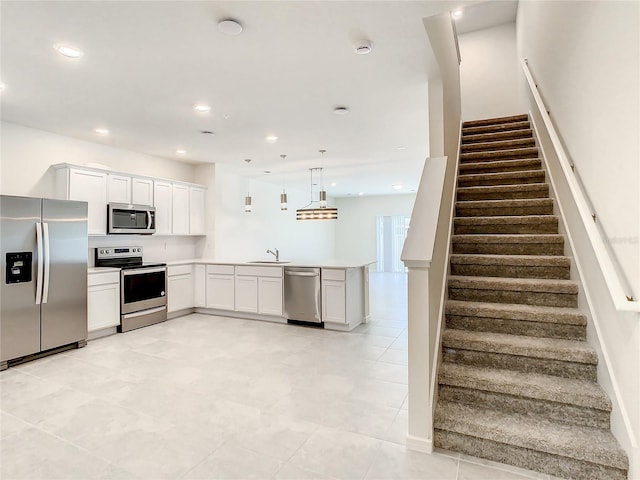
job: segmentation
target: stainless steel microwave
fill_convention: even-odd
[[[107,230],[108,234],[151,234],[155,233],[155,207],[143,205],[136,205],[116,203],[108,203],[108,226]]]

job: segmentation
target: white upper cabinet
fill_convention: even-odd
[[[62,168],[56,171],[56,183],[57,197],[63,199],[85,201],[88,203],[88,235],[105,235],[107,226],[107,173],[71,168]]]
[[[155,215],[156,225],[156,234],[169,235],[172,233],[172,184],[169,182],[155,180],[154,183],[154,205],[156,209]]]
[[[145,205],[150,206],[154,205],[154,183],[152,179],[132,177],[131,196],[132,204],[139,205]]]
[[[172,187],[172,233],[178,235],[184,235],[189,234],[189,223],[190,219],[189,214],[189,186],[180,184],[173,184]]]
[[[108,203],[118,203],[131,204],[131,177],[127,176],[112,174],[108,174]]]
[[[193,235],[205,235],[205,189],[197,187],[189,187],[189,233]]]

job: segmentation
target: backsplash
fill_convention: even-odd
[[[205,241],[205,237],[138,235],[112,235],[108,236],[89,236],[89,267],[94,266],[95,260],[95,249],[101,247],[128,246],[143,246],[143,262],[165,262],[195,258],[200,256],[199,251],[199,247],[200,243]]]

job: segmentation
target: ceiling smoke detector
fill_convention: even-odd
[[[367,40],[361,40],[355,45],[354,50],[356,54],[360,55],[364,55],[370,53],[372,50],[373,45],[371,41]]]
[[[235,36],[240,34],[243,30],[242,25],[238,21],[228,18],[223,20],[218,23],[218,28],[223,34],[231,36]]]

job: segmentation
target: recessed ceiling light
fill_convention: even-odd
[[[463,14],[463,10],[459,8],[453,10],[451,14],[453,18],[460,18]]]
[[[392,187],[394,190],[401,190],[403,187],[403,185],[399,184],[393,184]]]
[[[264,173],[266,174],[270,174],[273,173],[269,170],[264,170]]]
[[[338,184],[336,182],[332,182],[330,185],[332,187],[334,187]]]
[[[358,194],[359,196],[363,196],[364,194],[364,192],[359,192]]]
[[[222,33],[226,35],[233,36],[240,34],[243,30],[242,25],[237,21],[233,19],[229,18],[223,20],[218,23],[218,28]]]
[[[60,54],[69,58],[78,58],[84,55],[82,51],[74,47],[67,45],[55,44],[54,49]]]
[[[187,151],[183,149],[179,149],[174,152],[178,155],[182,156],[187,154]]]
[[[95,133],[101,136],[105,136],[109,134],[109,130],[105,128],[97,128],[93,131],[95,131]]]
[[[399,146],[395,148],[397,148],[397,150],[404,150],[407,148],[404,146]]]
[[[210,111],[211,109],[212,108],[208,105],[204,104],[196,104],[192,107],[195,108],[193,109],[200,113],[206,113]]]
[[[339,106],[334,108],[333,113],[337,115],[345,115],[349,113],[349,111],[347,107],[343,106]]]
[[[270,135],[266,137],[266,140],[267,142],[272,144],[277,142],[278,138],[279,137],[272,135]]]
[[[212,136],[216,134],[212,131],[204,130],[202,130],[201,133],[207,135],[212,135]]]
[[[371,41],[367,40],[361,40],[355,45],[354,50],[356,54],[360,55],[364,55],[370,53],[372,50],[373,45]]]
[[[6,85],[4,83],[0,82],[0,92],[4,91],[6,89]]]

